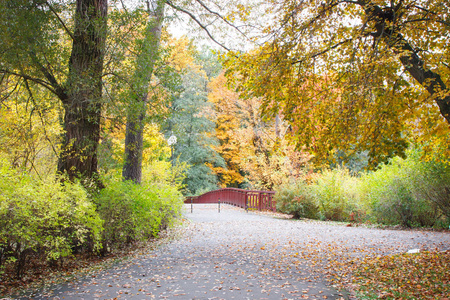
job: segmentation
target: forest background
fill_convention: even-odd
[[[437,0],[409,1],[360,0],[356,1],[229,1],[225,4],[208,1],[13,0],[1,2],[0,37],[0,274],[23,276],[30,257],[39,257],[55,265],[78,253],[108,253],[135,241],[157,236],[161,230],[171,225],[180,213],[184,196],[198,195],[222,187],[275,190],[278,210],[302,218],[423,227],[448,228],[450,224],[450,175],[449,162],[450,70],[449,3]],[[188,36],[173,36],[170,27],[189,28]]]

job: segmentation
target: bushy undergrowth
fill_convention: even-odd
[[[315,219],[318,217],[319,209],[315,199],[312,194],[312,192],[308,185],[304,181],[300,181],[293,184],[289,184],[283,185],[278,188],[277,192],[274,197],[277,204],[277,210],[283,213],[292,214],[294,218],[304,218]]]
[[[71,255],[74,250],[84,246],[86,251],[93,251],[99,249],[102,226],[102,222],[95,210],[95,206],[88,198],[86,192],[80,184],[66,182],[62,185],[60,179],[50,178],[46,180],[36,180],[28,175],[19,173],[11,169],[4,163],[0,161],[0,275],[5,264],[10,263],[14,265],[16,274],[19,278],[25,269],[27,259],[31,254],[38,255],[50,261],[55,261],[63,257]]]
[[[282,186],[277,189],[277,207],[279,211],[292,214],[296,217],[314,218],[314,213],[307,216],[303,213],[303,207],[298,199],[307,199],[311,203],[315,203],[318,207],[316,218],[339,221],[351,221],[379,223],[389,225],[395,225],[399,224],[406,227],[427,227],[448,228],[450,221],[450,167],[445,163],[431,160],[425,162],[421,160],[421,152],[417,150],[409,150],[407,159],[397,157],[391,160],[389,164],[383,165],[376,171],[366,173],[359,177],[353,176],[344,169],[327,170],[317,175],[315,179],[310,184],[298,183]]]
[[[180,213],[182,205],[182,198],[181,194],[177,188],[164,183],[151,183],[147,182],[137,185],[129,181],[125,182],[116,180],[108,183],[106,188],[101,191],[95,198],[95,202],[97,206],[100,217],[104,220],[103,243],[103,251],[108,251],[115,247],[121,247],[133,241],[146,239],[152,237],[156,237],[161,230],[167,228]]]
[[[355,201],[353,185],[355,180],[346,169],[339,168],[332,170],[325,170],[318,176],[311,186],[311,188],[316,199],[319,204],[321,218],[326,220],[341,221],[345,221],[350,219],[354,209],[357,205]]]
[[[158,236],[159,232],[172,224],[181,211],[182,197],[180,192],[181,172],[166,177],[160,176],[158,180],[153,177],[139,185],[128,182],[122,182],[120,176],[102,180],[107,187],[98,192],[88,191],[79,183],[74,183],[52,176],[41,180],[13,169],[5,162],[0,160],[0,278],[6,273],[10,274],[13,269],[15,277],[21,277],[27,268],[27,263],[31,257],[38,260],[47,260],[51,265],[55,265],[64,258],[79,253],[101,254],[136,241]],[[166,163],[165,169],[171,163]],[[158,171],[163,167],[157,166]]]
[[[361,204],[357,203],[355,192],[357,179],[349,174],[348,170],[340,168],[333,170],[326,170],[321,173],[314,176],[312,182],[308,184],[304,181],[299,181],[278,187],[275,196],[277,203],[277,210],[284,213],[292,214],[294,218],[303,218],[341,221],[356,220],[364,215]]]
[[[363,199],[371,209],[371,217],[373,221],[385,224],[400,224],[407,227],[448,227],[448,220],[450,220],[450,196],[449,192],[450,184],[450,169],[446,164],[433,161],[424,162],[420,160],[421,153],[416,150],[412,150],[408,152],[408,158],[402,159],[397,157],[391,160],[390,164],[384,165],[377,171],[366,174],[361,178],[360,188]]]

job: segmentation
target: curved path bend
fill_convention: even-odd
[[[125,262],[117,264],[110,268],[70,283],[59,285],[24,298],[41,299],[350,299],[347,294],[338,292],[333,286],[333,280],[345,281],[345,274],[351,262],[368,255],[379,255],[405,252],[411,249],[450,249],[450,234],[437,232],[385,230],[338,226],[321,222],[301,221],[283,219],[259,213],[249,213],[230,206],[222,205],[220,214],[216,205],[206,205],[195,204],[193,213],[190,212],[190,205],[185,206],[185,217],[191,221],[184,229],[182,237],[161,246],[154,250],[149,250]]]

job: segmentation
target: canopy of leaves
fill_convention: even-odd
[[[272,117],[281,112],[292,126],[292,139],[300,146],[306,145],[315,155],[317,160],[324,161],[335,151],[344,150],[350,153],[368,149],[372,166],[395,155],[403,155],[407,145],[407,137],[412,135],[421,142],[433,144],[440,152],[448,151],[449,128],[444,107],[448,105],[449,68],[450,56],[448,12],[448,2],[435,0],[423,1],[365,1],[327,0],[320,3],[316,1],[286,1],[271,1],[271,6],[266,12],[274,17],[262,33],[270,38],[258,48],[248,53],[230,53],[227,63],[229,78],[239,82],[240,89],[246,97],[263,97],[262,109],[264,117]]]

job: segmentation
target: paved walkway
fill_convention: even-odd
[[[185,215],[191,222],[186,228],[182,238],[174,241],[89,277],[70,283],[54,287],[50,290],[32,296],[33,299],[334,299],[349,298],[345,294],[341,294],[330,285],[329,267],[338,264],[345,274],[345,262],[365,255],[397,253],[417,248],[423,249],[428,248],[450,249],[450,234],[418,231],[393,231],[328,225],[323,223],[279,219],[266,215],[251,213],[229,206],[222,205],[220,214],[217,210],[217,205],[197,205],[194,206],[194,212],[190,213],[190,205],[186,205]]]

